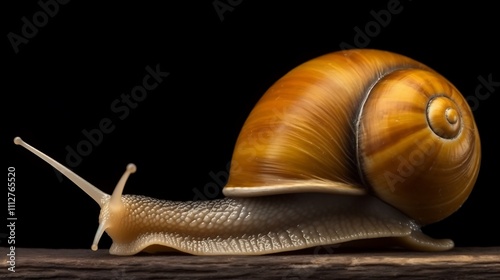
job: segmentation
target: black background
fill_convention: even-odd
[[[110,118],[116,127],[72,170],[110,194],[128,162],[135,162],[139,171],[131,177],[124,193],[146,195],[164,199],[191,200],[201,193],[208,198],[221,197],[220,188],[207,188],[220,183],[209,175],[211,171],[223,179],[240,128],[253,106],[272,83],[298,64],[323,54],[339,50],[342,42],[354,46],[389,50],[409,56],[433,68],[445,76],[466,96],[474,96],[480,76],[500,82],[497,14],[492,4],[435,4],[429,1],[401,0],[399,5],[402,12],[395,14],[363,46],[355,43],[356,27],[363,29],[374,22],[373,12],[387,9],[388,1],[374,1],[324,4],[328,1],[230,1],[235,9],[224,12],[222,22],[211,1],[170,1],[161,5],[147,2],[108,4],[73,1],[59,6],[59,10],[16,54],[8,38],[10,31],[22,36],[23,16],[31,21],[41,7],[35,1],[3,8],[3,102],[3,124],[0,129],[4,177],[10,165],[16,168],[16,245],[22,247],[89,248],[98,225],[99,206],[67,179],[60,181],[51,167],[11,141],[16,135],[64,164],[68,146],[74,149],[85,137],[81,131],[96,129],[103,118]],[[494,159],[499,153],[494,134],[498,127],[495,109],[498,103],[497,91],[475,104],[474,114],[480,131],[483,151],[482,167],[476,186],[468,200],[459,211],[443,221],[423,228],[430,236],[453,238],[458,246],[500,246],[496,225],[500,208],[498,187],[494,177]],[[171,74],[121,121],[109,106],[123,94],[129,94],[132,88],[141,84],[148,65]],[[99,248],[109,248],[110,238],[104,234]],[[5,204],[7,189],[5,181],[3,191]]]

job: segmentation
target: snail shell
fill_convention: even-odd
[[[252,111],[244,125],[235,146],[228,182],[223,191],[227,198],[210,201],[183,202],[167,201],[136,195],[122,195],[126,180],[137,168],[130,164],[111,195],[106,194],[57,162],[16,137],[14,141],[36,154],[72,180],[101,206],[99,225],[92,247],[95,251],[101,236],[105,230],[113,240],[111,254],[125,255],[171,248],[188,253],[208,255],[247,254],[265,254],[365,239],[384,240],[410,249],[431,251],[452,249],[454,243],[449,239],[435,240],[420,232],[420,226],[441,220],[457,210],[469,195],[478,176],[480,161],[480,139],[471,111],[463,97],[451,83],[430,68],[405,56],[379,50],[349,50],[328,54],[311,60],[292,70],[271,86]]]
[[[422,224],[427,224],[441,220],[457,210],[470,194],[479,172],[480,154],[480,140],[472,113],[465,99],[449,81],[428,67],[405,56],[378,50],[350,50],[328,54],[309,61],[295,68],[275,83],[264,95],[250,114],[242,129],[235,147],[229,180],[223,191],[226,196],[257,196],[275,194],[305,192],[321,192],[347,194],[371,193]]]

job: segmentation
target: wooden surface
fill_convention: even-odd
[[[17,248],[16,253],[15,273],[9,272],[7,263],[3,262],[0,278],[5,279],[206,279],[375,279],[386,279],[390,277],[398,279],[500,279],[500,247],[491,247],[487,248],[457,248],[449,252],[430,253],[399,251],[347,251],[336,248],[327,249],[323,248],[314,251],[262,256],[196,256],[176,254],[150,255],[139,255],[126,257],[112,256],[105,249],[94,252],[90,250],[62,250]]]

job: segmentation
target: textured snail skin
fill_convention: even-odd
[[[454,248],[450,239],[435,240],[423,234],[419,227],[445,218],[457,210],[468,197],[478,176],[480,159],[480,140],[472,114],[465,100],[452,84],[427,66],[401,55],[375,50],[350,50],[328,54],[306,62],[291,71],[269,88],[250,114],[235,145],[229,179],[223,191],[227,197],[219,200],[188,202],[166,201],[135,195],[122,195],[126,180],[137,168],[130,164],[111,195],[104,193],[68,169],[16,137],[15,142],[36,154],[74,182],[100,205],[99,226],[92,247],[94,251],[104,231],[113,239],[110,254],[131,255],[142,251],[153,252],[171,249],[198,255],[266,254],[361,240],[371,240],[415,250],[438,251]]]
[[[252,198],[229,198],[207,201],[187,202],[167,201],[141,196],[124,195],[122,199],[125,209],[120,219],[110,216],[106,205],[101,212],[100,220],[111,221],[106,232],[114,240],[109,253],[117,255],[130,255],[142,251],[151,252],[162,251],[167,248],[198,255],[257,255],[302,249],[310,247],[340,243],[355,240],[388,237],[392,239],[392,243],[417,250],[435,251],[451,249],[454,243],[449,239],[437,240],[426,237],[420,230],[418,225],[390,206],[371,196],[342,196],[327,194],[304,193]],[[363,207],[353,207],[353,205],[363,205]]]

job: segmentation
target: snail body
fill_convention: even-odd
[[[236,142],[228,181],[223,190],[226,198],[216,200],[191,202],[167,201],[136,195],[122,195],[127,177],[137,169],[130,164],[111,195],[104,193],[68,169],[24,142],[18,136],[14,141],[35,153],[64,174],[92,197],[100,206],[99,226],[92,247],[94,251],[104,230],[113,239],[110,254],[131,255],[142,251],[153,252],[168,248],[197,255],[266,254],[367,239],[380,241],[414,250],[435,251],[452,249],[454,245],[450,239],[436,240],[421,232],[421,226],[442,220],[457,210],[467,199],[478,176],[480,161],[480,139],[471,111],[463,97],[451,83],[430,68],[405,56],[379,50],[349,50],[328,54],[308,61],[289,72],[269,88],[249,115]]]

